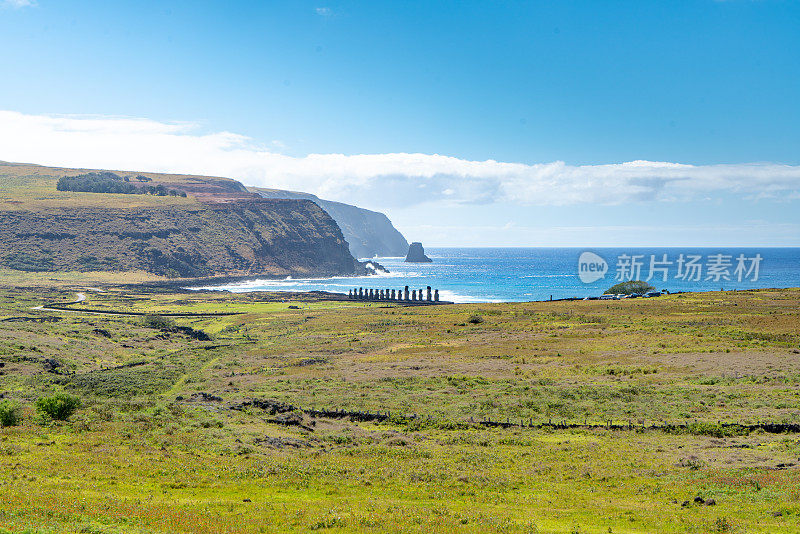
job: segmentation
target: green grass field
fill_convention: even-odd
[[[674,295],[653,299],[411,307],[316,300],[300,301],[281,295],[119,289],[106,285],[103,292],[63,287],[0,289],[0,391],[21,409],[22,425],[0,428],[0,531],[117,533],[402,532],[615,533],[800,532],[800,434],[746,431],[723,424],[800,423],[800,289]],[[160,323],[141,317],[32,309],[47,302],[72,302],[78,290],[88,299],[72,308],[145,313],[235,313],[216,317],[177,317]],[[34,408],[35,399],[63,391],[81,398],[82,405],[67,421],[53,421]],[[539,425],[550,421],[584,425],[573,429],[486,427],[484,420]],[[311,416],[305,409],[350,411],[347,417]],[[383,421],[360,421],[356,411],[391,415]],[[662,424],[676,425],[671,432],[646,428]],[[607,429],[608,421],[631,429]]]

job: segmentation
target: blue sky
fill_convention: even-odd
[[[800,14],[800,1],[576,2],[105,2],[0,0],[0,109],[8,112],[0,122],[0,159],[42,163],[224,174],[254,185],[273,185],[308,191],[386,211],[407,237],[434,245],[679,245],[683,244],[800,245]],[[640,160],[688,165],[679,175],[646,165],[636,177],[617,165]],[[104,137],[141,143],[93,152],[87,128]],[[33,139],[51,139],[35,128],[52,118],[53,144],[22,145],[29,127]],[[761,179],[751,183],[745,170],[718,166],[760,163]],[[177,139],[170,155],[154,154],[159,135]],[[449,161],[385,157],[391,154],[448,155]],[[468,164],[486,160],[528,166],[520,170]],[[194,157],[194,150],[209,154],[208,141],[223,155],[207,159]],[[564,161],[564,167],[551,174],[535,166]],[[308,162],[308,154],[344,155],[350,159],[330,157]],[[639,196],[629,194],[630,184],[648,184]]]

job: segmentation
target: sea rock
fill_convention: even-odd
[[[428,263],[433,261],[425,255],[423,245],[419,242],[413,242],[409,247],[405,262],[422,263]]]

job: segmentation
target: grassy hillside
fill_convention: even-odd
[[[23,425],[0,429],[0,496],[0,525],[11,532],[310,532],[475,532],[618,533],[797,532],[800,525],[799,436],[724,425],[800,421],[800,289],[672,295],[656,299],[463,305],[412,308],[310,299],[292,300],[292,295],[95,291],[75,309],[159,313],[226,313],[234,315],[172,318],[173,324],[138,317],[32,310],[44,302],[74,300],[72,291],[3,289],[0,294],[0,391],[22,407]],[[83,406],[65,422],[55,422],[35,411],[34,400],[61,391],[80,397]],[[581,425],[571,430],[540,425],[549,421]],[[485,420],[527,424],[506,428],[482,424]],[[365,413],[390,415],[386,420],[366,420]],[[211,341],[197,339],[197,330],[210,335]]]
[[[93,171],[93,169],[77,169],[39,166],[40,165],[0,162],[0,210],[32,210],[59,207],[88,207],[129,208],[177,206],[199,206],[202,199],[253,198],[240,183],[232,179],[189,175],[183,175],[128,171],[113,171],[122,176],[136,177],[140,175],[152,179],[151,185],[163,184],[171,188],[183,190],[190,194],[189,198],[162,197],[146,195],[103,194],[56,191],[56,184],[61,176],[75,176]]]
[[[350,255],[340,229],[326,213],[312,202],[303,200],[267,200],[258,198],[235,181],[219,178],[131,172],[117,174],[137,180],[147,179],[150,186],[160,185],[187,193],[187,197],[56,191],[56,183],[61,176],[83,174],[86,170],[48,168],[31,165],[0,164],[0,268],[20,272],[143,272],[171,278],[202,277],[220,275],[338,275],[359,273],[361,268]]]

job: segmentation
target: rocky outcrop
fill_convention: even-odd
[[[354,257],[359,258],[365,258],[393,256],[404,256],[408,247],[408,243],[401,233],[395,229],[391,222],[385,214],[334,201],[324,200],[312,194],[272,189],[251,188],[264,198],[301,198],[311,200],[325,210],[336,222],[340,227]]]
[[[306,200],[241,199],[236,201],[136,208],[54,207],[29,210],[0,211],[0,267],[36,271],[121,271],[142,270],[171,277],[242,276],[254,275],[277,276],[323,276],[365,274],[365,268],[352,257],[340,229],[329,215],[313,202]]]
[[[423,245],[419,242],[412,242],[408,249],[408,252],[406,256],[405,262],[418,263],[429,263],[433,261],[425,255]]]

